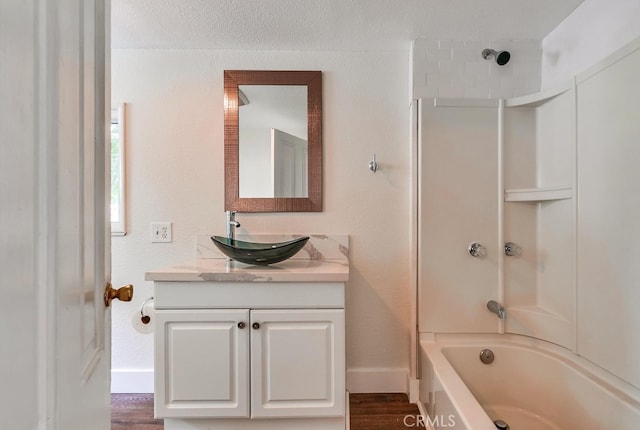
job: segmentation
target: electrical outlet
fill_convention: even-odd
[[[160,242],[172,242],[172,222],[151,222],[151,243]]]

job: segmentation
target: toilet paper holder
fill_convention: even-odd
[[[147,298],[143,303],[140,309],[141,318],[140,318],[142,323],[146,325],[150,323],[151,319],[150,315],[146,314],[145,311],[145,306],[154,300],[154,296]]]

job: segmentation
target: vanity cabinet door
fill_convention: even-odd
[[[343,416],[345,412],[345,342],[344,309],[321,310],[251,310],[251,381],[252,398],[251,414],[253,418],[268,417],[310,417]]]
[[[185,417],[249,417],[249,310],[157,310],[155,316],[155,417],[160,418]]]

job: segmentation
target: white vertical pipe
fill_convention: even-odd
[[[419,224],[420,214],[419,197],[420,187],[419,162],[420,122],[421,118],[420,105],[420,100],[413,99],[410,105],[410,172],[411,179],[410,192],[410,251],[411,259],[410,263],[411,277],[410,285],[411,313],[410,327],[411,331],[410,338],[411,347],[410,366],[410,377],[415,380],[420,378],[419,360],[418,309],[419,304],[418,300],[419,278]]]
[[[573,149],[572,153],[574,157],[573,170],[573,228],[573,286],[573,338],[571,346],[572,350],[577,354],[578,350],[578,282],[578,259],[579,255],[578,240],[578,224],[579,220],[578,215],[578,160],[578,90],[575,76],[572,83],[573,99]]]
[[[503,138],[504,134],[504,100],[499,98],[498,111],[498,146],[497,150],[498,162],[497,182],[498,188],[497,192],[498,198],[498,254],[497,258],[498,282],[498,302],[506,308],[505,300],[504,281],[504,264],[505,260],[504,247],[504,176],[503,148],[504,144]],[[505,320],[499,319],[498,333],[504,334],[505,330]]]

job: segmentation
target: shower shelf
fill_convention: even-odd
[[[504,193],[504,200],[507,202],[536,202],[569,199],[573,198],[573,187],[537,187],[539,188],[523,189],[507,189]]]
[[[536,305],[526,305],[524,306],[511,306],[506,309],[508,328],[509,332],[517,333],[535,337],[572,348],[574,348],[573,341],[573,324],[571,319],[549,310],[544,307]]]

